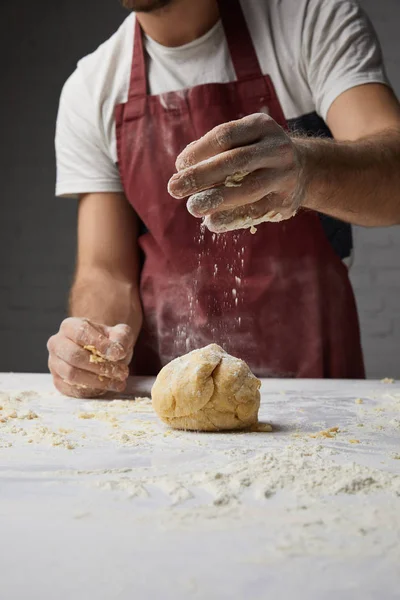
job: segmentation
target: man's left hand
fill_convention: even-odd
[[[186,206],[194,217],[205,218],[205,223],[209,230],[218,233],[244,228],[253,227],[264,221],[277,222],[292,218],[300,207],[303,196],[302,169],[302,157],[299,149],[283,129],[268,115],[260,113],[218,126],[197,141],[191,144],[181,153],[176,162],[177,172],[170,180],[168,188],[171,195],[178,199],[190,196]]]

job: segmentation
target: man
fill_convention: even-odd
[[[144,0],[126,0],[126,6],[134,10],[116,34],[91,55],[82,60],[63,90],[57,126],[58,196],[79,196],[78,265],[70,303],[71,316],[49,341],[49,365],[56,387],[66,395],[87,397],[125,388],[130,363],[135,374],[153,375],[174,356],[214,341],[247,361],[259,376],[298,377],[364,377],[364,372],[355,302],[344,263],[351,253],[351,230],[344,223],[380,227],[400,223],[400,107],[386,79],[378,41],[368,20],[354,0]]]

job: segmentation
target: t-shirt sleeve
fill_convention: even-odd
[[[113,160],[107,147],[104,131],[101,119],[101,111],[96,111],[86,85],[82,74],[78,68],[68,80],[63,89],[61,96],[57,120],[55,141],[57,170],[56,195],[74,197],[85,193],[108,192],[119,192],[123,191],[118,169]]]
[[[318,114],[325,120],[332,104],[342,93],[356,86],[371,83],[379,83],[390,85],[385,70],[380,43],[371,22],[355,0],[309,0],[306,14],[302,50],[303,66]]]

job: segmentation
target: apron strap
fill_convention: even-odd
[[[240,0],[218,0],[219,9],[232,61],[236,74],[237,80],[250,79],[257,77],[263,77],[263,75],[254,46],[241,5]]]
[[[130,81],[129,88],[129,96],[128,94],[129,101],[145,97],[147,94],[147,74],[145,53],[143,41],[143,33],[141,27],[137,18],[135,16],[134,46]]]
[[[239,0],[218,0],[220,14],[237,80],[245,80],[263,76],[262,72],[250,33]],[[135,18],[134,47],[128,99],[131,100],[145,97],[148,92],[146,63],[142,29],[137,18]]]

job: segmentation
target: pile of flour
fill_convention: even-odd
[[[92,479],[92,483],[97,487],[115,491],[120,491],[132,498],[150,496],[149,488],[153,490],[157,488],[167,496],[171,504],[176,506],[196,497],[201,491],[210,496],[209,504],[216,506],[234,507],[240,504],[242,500],[252,498],[257,501],[267,500],[279,491],[284,490],[294,494],[300,499],[320,498],[326,496],[365,494],[382,491],[400,498],[400,476],[386,472],[372,469],[353,463],[341,465],[325,457],[327,450],[319,447],[304,449],[292,446],[276,451],[249,456],[248,449],[227,451],[234,458],[223,469],[184,473],[178,475],[155,477],[150,476],[138,477],[125,471],[124,474],[118,473],[116,477],[109,477],[112,473],[108,470],[106,478]]]

